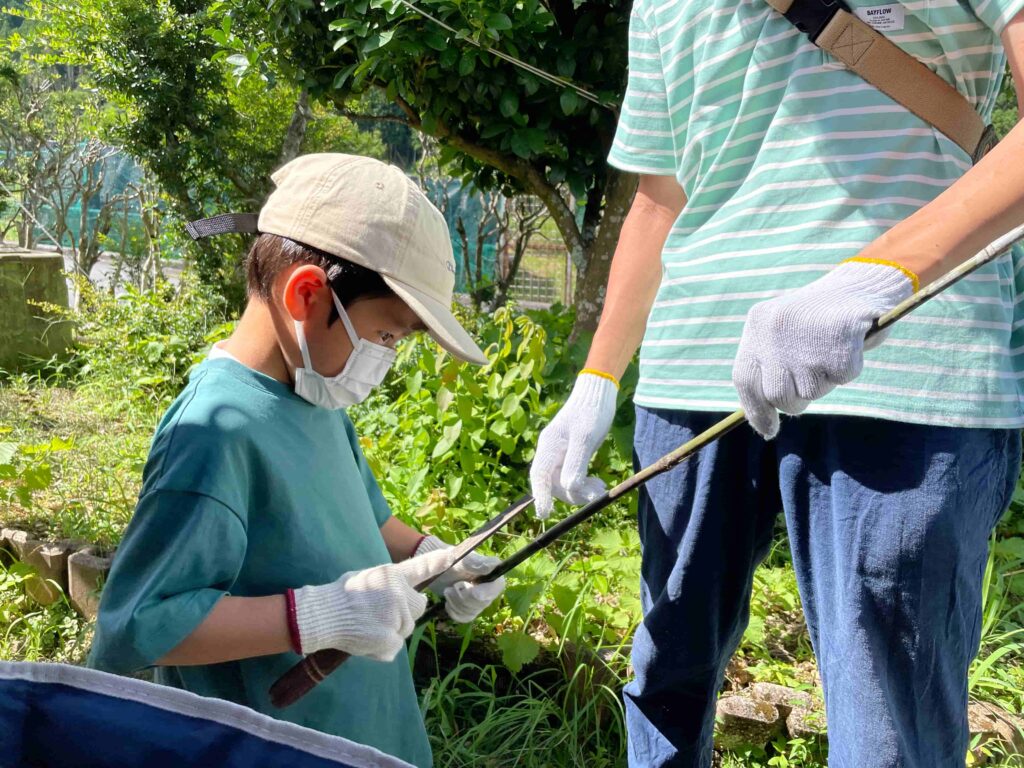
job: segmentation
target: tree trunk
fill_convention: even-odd
[[[581,334],[593,332],[597,326],[603,305],[611,263],[624,220],[634,197],[638,180],[637,176],[610,169],[604,191],[603,211],[588,211],[587,218],[594,219],[600,217],[600,223],[593,235],[593,225],[585,221],[581,259],[574,259],[577,267],[577,277],[574,295],[576,316],[571,339],[577,339]]]
[[[279,165],[283,165],[295,158],[299,155],[301,145],[305,137],[309,123],[312,118],[312,112],[309,106],[309,93],[303,88],[294,107],[292,118],[283,140],[279,160]]]
[[[506,274],[498,281],[497,289],[492,308],[495,309],[505,306],[508,300],[508,294],[516,277],[524,255],[528,247],[528,238],[524,237],[517,240],[515,245],[513,257],[508,266]]]

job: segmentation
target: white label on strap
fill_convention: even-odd
[[[899,4],[854,8],[854,14],[877,31],[899,31],[904,29],[905,21],[904,7]]]

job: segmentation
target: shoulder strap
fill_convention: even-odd
[[[911,55],[854,15],[843,0],[766,0],[769,4],[808,36],[813,43],[841,61],[855,73],[955,142],[977,162],[995,143],[995,135],[991,126],[986,126],[970,102],[951,85]]]

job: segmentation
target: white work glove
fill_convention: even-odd
[[[578,377],[567,401],[539,436],[535,456],[530,469],[530,479],[536,517],[543,519],[548,518],[553,508],[553,497],[572,504],[585,504],[600,496],[607,487],[600,478],[586,474],[591,459],[606,437],[615,414],[617,390],[614,381],[584,371]]]
[[[344,574],[335,582],[318,586],[307,586],[294,590],[295,611],[302,652],[308,654],[327,648],[342,650],[356,656],[364,656],[381,661],[390,661],[397,655],[427,605],[427,596],[415,590],[416,586],[438,575],[448,567],[450,558],[446,552],[439,551],[424,556]]]
[[[437,595],[444,598],[446,611],[453,620],[459,623],[471,623],[504,591],[506,584],[504,577],[499,577],[493,581],[477,584],[468,583],[473,579],[487,574],[500,562],[499,558],[474,553],[469,554],[434,580],[428,588]],[[426,556],[431,553],[449,551],[453,546],[432,535],[424,538],[418,546],[414,554],[414,558]]]
[[[779,430],[779,410],[789,414],[799,414],[814,400],[822,397],[839,385],[851,382],[863,369],[863,352],[881,344],[886,334],[881,332],[865,342],[865,337],[873,322],[912,294],[917,288],[907,273],[887,264],[847,260],[824,276],[793,292],[756,304],[748,313],[732,372],[732,378],[750,425],[765,439],[772,439]]]

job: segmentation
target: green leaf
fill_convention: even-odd
[[[501,651],[504,664],[514,673],[518,673],[524,665],[534,660],[539,652],[539,645],[534,638],[521,632],[503,634],[498,637],[496,642]]]
[[[513,152],[518,156],[524,159],[530,159],[533,153],[531,149],[528,135],[523,131],[517,131],[512,135],[511,142],[511,147]]]
[[[0,442],[0,464],[6,464],[10,463],[12,459],[17,452],[19,444],[11,442]]]
[[[563,47],[560,51],[556,61],[557,70],[558,74],[565,78],[571,78],[575,72],[576,64],[575,52],[570,47]]]
[[[329,23],[328,28],[331,31],[355,30],[365,26],[365,22],[359,19],[353,18],[340,18]]]
[[[358,65],[357,63],[349,66],[340,71],[335,77],[333,83],[333,87],[336,89],[341,89],[345,83],[351,76]]]
[[[579,599],[579,594],[576,590],[561,584],[554,584],[551,589],[551,593],[560,612],[564,615],[569,614],[576,605]]]
[[[486,19],[485,24],[489,29],[499,31],[507,30],[512,28],[512,21],[509,16],[503,13],[492,13]]]
[[[617,553],[622,547],[622,539],[618,531],[612,528],[608,528],[591,537],[591,544],[596,548],[607,554]]]
[[[1020,537],[1011,537],[996,542],[994,546],[995,553],[999,556],[1008,560],[1015,561],[1024,561],[1024,538]],[[0,463],[3,462],[2,448],[3,444],[0,444]]]
[[[565,88],[562,92],[559,99],[562,110],[565,115],[572,115],[576,110],[580,101],[575,92],[567,88]]]
[[[418,370],[411,376],[406,379],[406,387],[409,395],[414,396],[419,392],[422,386],[423,378],[423,372]]]
[[[425,465],[415,472],[410,478],[406,486],[405,491],[406,496],[411,497],[415,496],[419,489],[430,467]]]
[[[473,398],[462,395],[456,399],[456,408],[460,418],[465,422],[470,423],[474,420],[473,402],[474,402]]]
[[[459,452],[459,463],[462,471],[468,474],[472,474],[476,469],[477,454],[468,446],[463,446]]]
[[[480,134],[482,138],[489,139],[511,130],[509,125],[501,122],[496,121],[486,124],[481,130]]]
[[[519,399],[515,394],[511,394],[506,397],[502,403],[500,411],[503,416],[507,419],[512,417],[519,405]]]
[[[516,584],[506,589],[505,595],[513,614],[525,620],[536,598],[544,592],[544,582],[538,581],[523,584]]]
[[[448,47],[447,39],[446,35],[439,30],[432,28],[422,38],[427,45],[431,48],[438,51],[445,51]]]
[[[464,476],[453,474],[449,474],[446,478],[446,493],[449,500],[454,500],[461,491],[464,480]]]
[[[496,400],[499,398],[501,391],[501,377],[496,373],[492,373],[487,382],[487,393],[490,398]]]
[[[459,53],[456,49],[448,47],[441,51],[439,59],[440,66],[446,70],[450,70],[455,64],[459,57]]]
[[[526,129],[527,140],[531,149],[534,153],[539,154],[543,152],[546,146],[546,137],[543,131],[534,128]]]
[[[371,35],[364,43],[361,50],[364,55],[384,47],[390,42],[394,35],[394,30],[388,30],[377,34]]]
[[[462,429],[462,422],[459,421],[454,424],[444,428],[442,437],[435,446],[431,458],[436,459],[448,452],[453,446],[458,439]]]
[[[436,402],[439,412],[443,414],[450,406],[455,399],[455,395],[446,386],[441,386],[438,391],[436,397]]]
[[[519,100],[518,95],[513,91],[507,90],[503,92],[499,102],[499,110],[504,117],[510,117],[516,113],[519,107]]]
[[[470,50],[468,50],[463,52],[459,63],[458,70],[459,75],[464,77],[470,74],[474,71],[476,63],[476,53]]]

